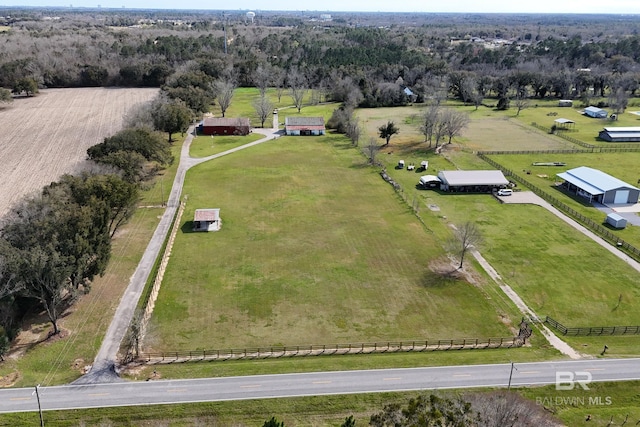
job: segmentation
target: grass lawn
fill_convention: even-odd
[[[514,171],[531,183],[597,223],[603,223],[606,215],[594,207],[584,198],[566,193],[554,184],[561,181],[556,178],[556,174],[580,166],[587,166],[600,170],[635,186],[640,177],[638,170],[640,163],[640,153],[634,152],[626,152],[622,153],[594,153],[551,155],[496,155],[491,157],[505,167]],[[610,228],[611,232],[618,235],[623,239],[640,248],[640,230],[636,227],[630,226],[621,230]],[[533,166],[532,162],[555,162],[555,161],[567,163],[565,167]],[[523,172],[523,170],[530,171],[530,175]]]
[[[256,133],[250,133],[249,135],[243,136],[217,136],[201,135],[194,138],[190,147],[190,155],[193,157],[205,157],[232,149],[245,144],[264,138],[264,135]]]
[[[561,107],[557,107],[557,103],[551,105],[529,108],[521,111],[517,119],[523,123],[528,125],[533,122],[548,128],[554,125],[554,120],[561,118],[565,118],[576,122],[571,131],[566,134],[587,143],[600,146],[615,147],[616,143],[610,143],[597,139],[600,130],[607,127],[640,126],[640,116],[629,113],[640,110],[640,108],[630,106],[625,113],[619,115],[617,120],[613,121],[608,119],[596,119],[581,114],[583,108],[579,106],[581,101],[576,101],[573,108]],[[629,99],[629,105],[637,104],[637,99]],[[548,115],[556,113],[558,115]],[[606,107],[604,109],[610,112]],[[512,110],[512,116],[515,114]]]
[[[441,242],[420,224],[410,210],[348,144],[342,136],[309,137],[287,137],[199,166],[188,173],[184,193],[189,195],[182,233],[178,235],[153,317],[157,338],[150,343],[155,350],[179,350],[257,346],[335,343],[425,338],[509,336],[510,332],[490,303],[477,288],[464,281],[440,276],[429,270],[429,262],[444,255]],[[195,208],[221,207],[222,231],[215,233],[191,233],[190,219]]]

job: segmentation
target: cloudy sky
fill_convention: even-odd
[[[0,0],[0,6],[59,6],[96,7],[99,3],[102,7],[115,8],[147,8],[170,9],[200,9],[269,10],[373,11],[420,12],[479,12],[502,13],[607,13],[640,14],[640,0],[531,0],[527,1],[509,0],[406,0],[397,3],[387,0],[250,0],[128,0]]]

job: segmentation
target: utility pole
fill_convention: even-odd
[[[44,427],[44,423],[42,410],[39,395],[39,388],[40,384],[39,384],[35,386],[35,390],[33,394],[32,392],[32,396],[35,393],[37,399],[39,414],[40,422],[40,426],[43,427]]]
[[[510,390],[512,378],[513,373],[514,369],[517,371],[517,368],[514,367],[514,362],[511,362],[511,367],[509,379],[508,386],[508,391]]]

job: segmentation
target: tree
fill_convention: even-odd
[[[387,124],[383,125],[378,128],[379,133],[379,137],[385,139],[386,143],[385,141],[384,147],[388,145],[392,136],[399,133],[399,130],[395,125],[393,121],[388,121]]]
[[[187,129],[191,121],[192,113],[190,109],[180,100],[167,100],[162,98],[155,103],[152,112],[152,116],[155,129],[164,132],[168,132],[168,141],[172,143],[172,134],[178,132],[184,133]]]
[[[0,105],[5,104],[7,104],[13,102],[13,97],[12,99],[11,93],[8,89],[0,88]]]
[[[363,151],[367,158],[369,162],[369,164],[374,165],[377,163],[376,160],[377,153],[379,152],[380,148],[377,144],[376,139],[374,138],[370,138],[369,142],[363,149]]]
[[[482,242],[482,236],[480,231],[476,224],[472,222],[467,222],[462,225],[454,228],[454,234],[452,240],[449,242],[450,248],[453,252],[459,254],[460,262],[458,269],[462,269],[465,256],[468,251]]]
[[[359,141],[361,136],[361,128],[359,123],[356,117],[352,114],[346,125],[345,133],[350,139],[353,146],[358,146]]]
[[[425,137],[425,141],[429,141],[429,147],[431,147],[433,137],[435,128],[439,120],[439,106],[436,104],[432,104],[425,110],[422,116],[422,123],[420,127],[420,130]]]
[[[406,406],[398,404],[387,404],[382,411],[371,416],[369,425],[375,427],[411,427],[415,426],[430,427],[450,427],[477,426],[479,418],[472,409],[471,404],[460,398],[439,397],[433,394],[428,396],[421,396],[410,399]]]
[[[261,123],[261,127],[264,127],[265,120],[271,115],[274,108],[274,104],[263,94],[258,98],[254,99],[253,106]]]
[[[294,68],[288,73],[287,80],[289,88],[289,93],[296,108],[299,114],[303,105],[304,98],[307,91],[306,87],[307,83],[306,79],[302,73],[297,70]]]
[[[440,121],[444,124],[444,133],[448,138],[448,143],[450,144],[453,137],[460,135],[462,130],[468,125],[470,121],[469,116],[466,112],[449,109],[445,109],[442,113],[440,117]]]
[[[612,109],[617,121],[617,119],[619,114],[623,113],[627,107],[628,103],[628,97],[626,91],[620,87],[616,89],[612,89],[610,94],[608,98],[608,104]]]
[[[255,85],[259,90],[261,97],[266,96],[266,92],[270,85],[272,81],[272,74],[273,72],[272,67],[267,66],[259,65],[256,70],[253,74],[253,81]]]
[[[213,89],[215,93],[217,102],[221,110],[222,117],[225,117],[225,114],[231,103],[236,87],[235,83],[231,80],[222,79],[214,82],[214,86]]]
[[[284,422],[279,421],[274,417],[270,417],[272,418],[267,421],[266,420],[263,424],[263,427],[284,427]]]
[[[18,80],[14,83],[13,87],[12,92],[18,95],[24,91],[28,97],[32,96],[38,92],[38,83],[34,79],[25,77]]]
[[[352,414],[348,417],[344,419],[346,420],[339,426],[342,427],[354,427],[356,426],[356,422]]]
[[[516,116],[519,116],[520,112],[524,109],[525,109],[529,108],[530,104],[529,99],[522,95],[518,94],[515,99],[514,102],[514,106],[516,107],[517,111]]]

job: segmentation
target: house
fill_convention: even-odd
[[[601,131],[599,133],[599,138],[605,141],[612,142],[640,142],[640,127],[606,127]]]
[[[584,109],[584,114],[590,117],[597,118],[607,118],[608,114],[607,111],[597,107],[591,106],[588,107]]]
[[[291,136],[297,136],[324,135],[326,130],[325,125],[324,118],[320,117],[286,117],[285,122],[285,134]]]
[[[560,107],[572,107],[573,105],[573,101],[571,100],[559,100],[558,105]]]
[[[454,171],[439,171],[437,177],[441,180],[440,189],[444,191],[461,192],[491,192],[495,189],[502,188],[508,186],[509,182],[504,176],[502,172],[498,170],[482,170],[464,171],[456,170]]]
[[[596,169],[583,166],[556,175],[564,181],[562,186],[568,191],[586,198],[591,202],[596,202],[609,205],[626,204],[633,204],[637,203],[640,196],[640,189],[605,173]]]
[[[194,216],[193,227],[193,231],[217,231],[221,229],[220,208],[214,208],[212,209],[196,209]]]
[[[248,135],[250,132],[250,123],[248,118],[222,118],[206,117],[199,127],[199,133],[206,135]]]

